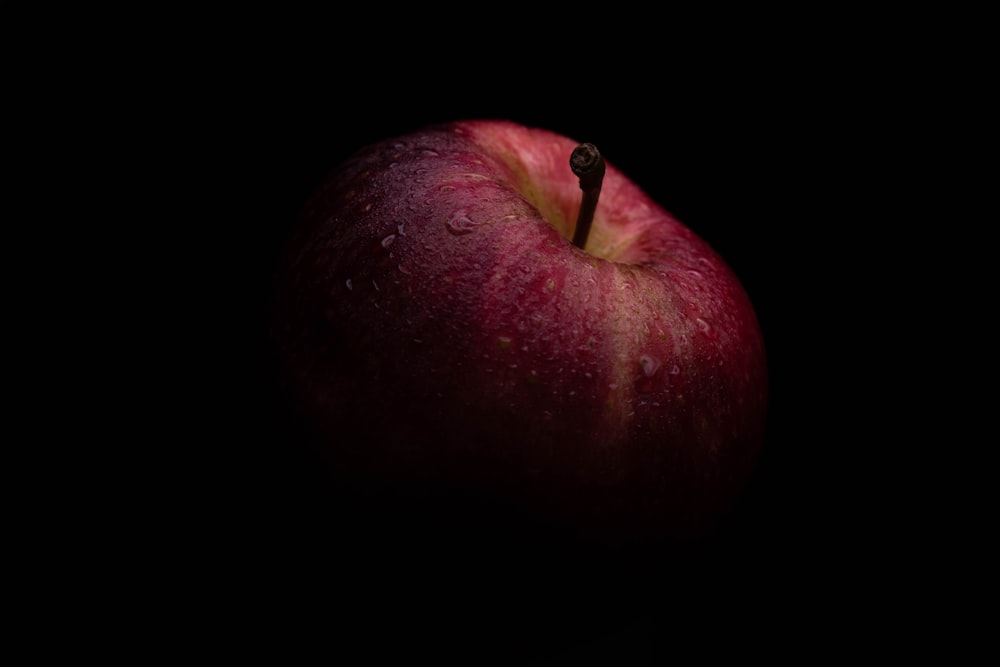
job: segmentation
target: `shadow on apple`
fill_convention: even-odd
[[[275,290],[275,333],[289,408],[315,473],[318,491],[309,515],[317,532],[302,545],[307,559],[336,557],[371,586],[405,600],[433,594],[456,605],[531,598],[524,617],[581,612],[655,588],[695,586],[694,582],[669,584],[662,575],[688,566],[696,579],[705,542],[747,485],[763,443],[768,387],[764,346],[754,309],[735,275],[716,252],[608,162],[596,191],[569,167],[577,140],[498,119],[439,124],[361,148],[334,171],[307,204],[287,245]],[[588,197],[594,211],[584,238],[573,238]]]

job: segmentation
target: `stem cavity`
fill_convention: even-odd
[[[590,143],[582,143],[573,150],[570,159],[570,166],[573,172],[579,179],[579,183],[582,193],[580,206],[572,242],[581,249],[585,248],[600,194],[606,167],[604,159],[596,147]]]

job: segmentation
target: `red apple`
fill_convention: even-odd
[[[767,373],[764,344],[753,306],[734,273],[717,253],[609,162],[599,159],[604,177],[577,177],[569,162],[580,142],[549,131],[500,120],[472,120],[432,126],[362,148],[333,172],[305,208],[278,275],[276,331],[290,394],[330,455],[334,479],[406,503],[433,498],[503,509],[577,535],[629,539],[705,536],[743,490],[762,446],[767,404]],[[591,228],[572,243],[581,205],[595,210]]]

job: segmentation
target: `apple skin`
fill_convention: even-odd
[[[580,199],[580,186],[568,163],[577,140],[505,120],[482,119],[439,124],[362,148],[333,171],[305,207],[277,274],[275,330],[289,397],[330,462],[331,479],[386,507],[466,507],[466,520],[484,506],[582,537],[632,541],[706,536],[745,487],[763,445],[768,389],[765,349],[754,308],[736,276],[717,253],[609,162],[586,252],[570,243]]]

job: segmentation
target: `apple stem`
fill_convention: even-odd
[[[605,162],[603,157],[595,146],[590,143],[582,143],[574,149],[570,158],[570,165],[573,172],[579,179],[579,183],[582,193],[580,206],[573,238],[573,244],[584,250],[590,230],[600,194],[605,172]]]

